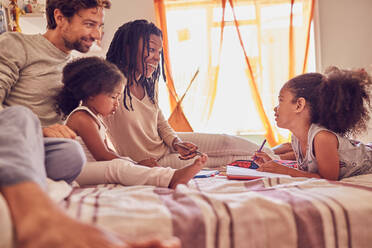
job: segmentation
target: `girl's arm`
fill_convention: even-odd
[[[313,143],[314,147],[314,151],[318,166],[318,172],[322,178],[333,180],[338,180],[339,176],[339,164],[338,145],[339,145],[337,137],[335,134],[328,131],[321,131],[314,137],[314,141]]]
[[[110,150],[103,139],[100,137],[99,130],[99,126],[96,121],[91,115],[84,111],[78,111],[71,115],[66,125],[70,127],[74,131],[75,131],[78,136],[80,136],[90,152],[97,161],[104,161],[111,160],[117,158],[121,158],[117,154]]]
[[[338,144],[338,140],[335,134],[327,131],[322,131],[315,135],[313,144],[314,146],[314,151],[318,166],[318,173],[312,173],[288,167],[267,159],[263,153],[264,152],[257,152],[256,156],[260,158],[256,161],[261,167],[256,170],[274,173],[285,174],[295,177],[307,177],[324,178],[330,180],[338,180],[339,176],[339,167]]]
[[[254,160],[259,166],[258,171],[268,172],[273,173],[284,174],[289,175],[293,177],[303,177],[316,178],[320,178],[320,175],[315,173],[311,173],[288,167],[284,165],[274,162],[266,153],[261,151],[262,152],[256,152],[255,155],[256,159]]]
[[[260,167],[256,170],[260,171],[273,173],[284,174],[289,175],[293,177],[300,177],[317,178],[321,178],[320,174],[315,173],[311,173],[300,170],[293,168],[288,167],[284,165],[277,163],[271,160],[271,161],[265,163],[261,165],[259,165]]]

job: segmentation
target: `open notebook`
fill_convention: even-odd
[[[247,180],[260,178],[267,177],[290,177],[290,176],[282,174],[271,173],[265,172],[261,172],[254,169],[232,166],[227,166],[227,169],[226,174],[228,179],[245,179]]]

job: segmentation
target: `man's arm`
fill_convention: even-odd
[[[0,111],[3,107],[3,103],[10,92],[12,88],[17,82],[19,78],[19,74],[21,69],[25,64],[27,59],[27,55],[22,41],[22,36],[18,34],[9,33],[5,33],[0,36]]]

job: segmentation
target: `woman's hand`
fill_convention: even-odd
[[[179,159],[186,160],[193,158],[198,154],[197,151],[198,147],[194,144],[189,142],[175,142],[173,145],[174,148],[180,155]]]
[[[147,159],[145,159],[138,162],[138,164],[149,167],[154,167],[159,166],[156,160],[157,159],[151,158]]]

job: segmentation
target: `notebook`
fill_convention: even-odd
[[[227,166],[227,169],[226,174],[228,179],[244,179],[248,180],[266,177],[290,177],[289,175],[279,174],[274,173],[262,172],[252,169],[242,167],[232,166]]]

